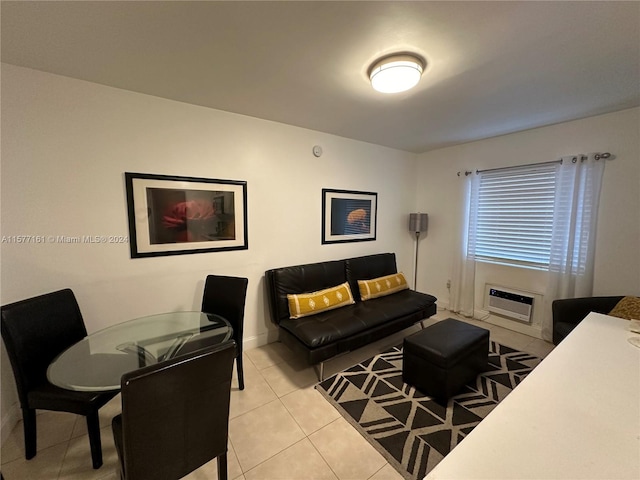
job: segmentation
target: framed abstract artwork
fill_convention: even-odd
[[[131,257],[135,258],[248,249],[247,214],[247,182],[241,181],[148,174],[125,172],[125,178],[129,223]]]
[[[376,239],[377,197],[377,193],[342,190],[322,189],[322,244],[364,241],[371,241]]]

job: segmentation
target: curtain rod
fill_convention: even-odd
[[[476,174],[486,172],[496,171],[501,170],[514,168],[544,165],[554,164],[558,163],[562,164],[563,160],[559,159],[554,161],[534,163],[521,165],[502,167],[493,168],[489,169],[477,170],[475,172]],[[593,158],[597,161],[601,159],[607,159],[611,157],[611,155],[608,151],[603,153],[595,153]],[[464,173],[465,176],[471,175],[474,171],[463,171],[465,172],[458,171],[456,176],[460,176]],[[576,155],[573,161],[574,164],[577,160],[578,155]],[[583,159],[587,157],[584,155],[579,155]]]

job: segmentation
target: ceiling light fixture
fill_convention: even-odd
[[[388,56],[378,60],[372,65],[369,71],[369,75],[372,86],[375,90],[384,93],[396,93],[408,90],[414,87],[419,81],[426,64],[423,59],[413,54],[395,54],[397,55]]]

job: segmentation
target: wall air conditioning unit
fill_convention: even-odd
[[[486,284],[486,306],[488,311],[500,315],[529,324],[531,323],[534,298],[526,293],[494,285]]]

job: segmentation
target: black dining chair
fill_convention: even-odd
[[[36,409],[68,412],[85,416],[87,424],[93,468],[98,469],[102,464],[102,454],[98,410],[116,395],[118,391],[106,392],[81,392],[64,389],[51,384],[47,379],[47,368],[55,357],[69,347],[88,335],[76,298],[69,288],[12,303],[1,307],[1,332],[14,374],[23,417],[26,460],[36,456],[37,448]]]
[[[112,426],[115,444],[120,462],[120,478],[128,480],[152,479],[157,480],[177,480],[217,457],[219,480],[227,480],[227,451],[230,395],[233,364],[235,353],[235,342],[231,341],[224,344],[208,347],[124,374],[121,381],[122,413],[113,419]]]
[[[248,278],[214,275],[208,275],[205,282],[201,311],[205,313],[217,314],[228,320],[233,329],[233,337],[236,343],[237,349],[236,363],[238,376],[239,389],[244,391],[243,358],[243,330],[245,305],[248,282]]]

